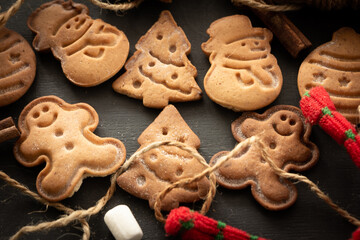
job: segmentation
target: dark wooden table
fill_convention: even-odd
[[[257,203],[252,196],[249,188],[243,190],[233,191],[219,187],[208,216],[222,221],[253,234],[273,239],[348,239],[355,228],[323,202],[303,184],[297,184],[299,195],[295,204],[287,210],[273,212],[266,210]],[[62,72],[60,64],[51,53],[36,53],[37,61],[37,73],[35,81],[27,93],[18,101],[8,106],[0,108],[0,119],[11,116],[17,121],[19,115],[24,106],[37,97],[48,95],[56,95],[71,103],[85,102],[93,106],[100,116],[100,123],[95,133],[102,137],[112,137],[120,139],[125,144],[128,157],[138,149],[137,138],[159,113],[160,110],[144,108],[141,101],[129,98],[113,91],[111,84],[124,70],[120,71],[115,77],[98,86],[90,88],[82,88],[74,85],[67,80]],[[182,27],[192,45],[192,51],[189,58],[198,70],[197,82],[203,90],[203,79],[210,65],[208,59],[202,52],[200,45],[208,39],[206,31],[212,21],[233,14],[245,14],[249,16],[254,26],[265,26],[249,11],[236,9],[229,0],[175,0],[171,5],[155,1],[146,1],[138,8],[123,15],[100,9],[86,1],[79,1],[88,5],[92,18],[100,18],[124,31],[130,42],[130,56],[134,53],[137,40],[147,31],[158,18],[161,11],[167,9],[171,11],[178,25]],[[313,181],[337,203],[355,216],[360,217],[360,172],[353,163],[343,147],[338,145],[318,127],[314,127],[311,139],[320,148],[320,159],[313,168],[302,173]],[[222,150],[231,150],[236,143],[230,131],[230,123],[242,114],[215,105],[205,94],[201,101],[175,104],[185,120],[202,141],[200,151],[207,161],[216,153]],[[61,213],[51,207],[47,209],[29,197],[23,195],[17,190],[0,181],[0,239],[7,239],[24,225],[53,220],[59,217]],[[294,22],[313,43],[313,48],[331,39],[332,32],[344,26],[350,26],[360,33],[360,13],[352,11],[322,12],[311,8],[300,11],[288,13],[288,17]],[[114,239],[102,219],[106,211],[119,204],[125,204],[130,207],[143,230],[145,239],[166,239],[162,224],[156,221],[153,210],[149,208],[147,201],[135,198],[118,187],[116,193],[101,212],[89,219],[92,239]],[[276,56],[284,78],[283,88],[278,98],[272,105],[285,104],[298,106],[300,98],[297,88],[297,75],[299,67],[306,53],[294,60],[275,38],[272,44],[272,53]],[[0,170],[6,173],[35,191],[36,176],[44,166],[29,168],[24,167],[17,162],[12,153],[14,140],[0,144]],[[73,208],[88,208],[104,195],[109,186],[109,178],[87,178],[80,189],[74,196],[62,202]],[[26,26],[27,17],[44,1],[27,0],[16,15],[7,23],[7,27],[20,33],[31,43],[34,35]],[[22,239],[78,239],[82,233],[75,225],[27,235]],[[9,5],[2,2],[3,10]],[[266,109],[260,109],[259,114]]]

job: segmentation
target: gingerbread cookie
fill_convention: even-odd
[[[157,196],[160,192],[173,183],[185,178],[191,177],[202,172],[207,166],[202,164],[189,153],[175,146],[160,146],[149,151],[139,156],[131,165],[128,170],[118,177],[117,181],[118,185],[126,191],[135,196],[144,199],[149,200],[150,207],[153,208]],[[173,105],[168,105],[160,114],[148,128],[139,136],[138,141],[141,146],[139,150],[145,147],[150,143],[157,141],[164,141],[169,140],[182,142],[196,149],[200,147],[200,139],[196,136],[183,119],[177,110]],[[161,207],[164,210],[169,210],[178,207],[179,202],[194,202],[207,195],[210,185],[208,179],[205,177],[200,180],[191,184],[184,188],[177,188],[173,190],[163,199]]]
[[[14,102],[24,95],[32,84],[35,77],[36,69],[36,60],[35,55],[31,47],[21,35],[2,26],[0,29],[0,107]]]
[[[262,28],[253,28],[248,17],[241,15],[234,15],[219,19],[212,23],[207,31],[211,38],[200,46],[206,55],[208,55],[211,66],[204,79],[204,87],[207,94],[213,101],[224,107],[237,111],[246,111],[259,109],[268,105],[276,99],[280,92],[282,85],[282,75],[276,59],[270,52],[271,48],[269,43],[272,39],[272,34],[268,29]]]
[[[83,179],[89,176],[105,176],[114,172],[121,166],[125,159],[126,155],[125,147],[121,141],[113,138],[100,138],[93,133],[97,126],[99,121],[96,111],[89,105],[84,103],[70,104],[55,96],[47,96],[36,99],[27,105],[20,115],[18,125],[21,135],[14,148],[14,154],[17,160],[25,166],[30,167],[36,166],[45,162],[46,166],[40,173],[37,178],[37,190],[41,196],[50,201],[59,201],[72,196],[74,192],[78,190],[81,184]]]
[[[145,107],[162,108],[168,105],[169,101],[174,102],[179,102],[197,100],[201,98],[202,92],[195,80],[197,73],[196,69],[186,57],[190,52],[191,46],[182,29],[177,25],[169,11],[163,11],[159,19],[138,42],[135,46],[137,50],[133,56],[128,60],[125,66],[126,72],[113,83],[113,88],[115,91],[133,98],[142,99]]]
[[[97,85],[107,80],[117,73],[123,66],[128,55],[129,49],[129,43],[127,38],[124,33],[113,26],[104,22],[100,19],[95,20],[88,16],[88,10],[85,5],[73,3],[72,1],[55,0],[44,4],[34,11],[28,19],[28,26],[32,31],[36,33],[33,43],[34,48],[38,51],[42,51],[51,49],[55,57],[61,61],[62,68],[66,76],[70,81],[79,86],[88,87]]]
[[[268,147],[266,150],[276,165],[286,171],[294,170],[299,171],[307,170],[316,163],[319,153],[317,146],[308,140],[311,132],[311,125],[305,122],[305,118],[297,107],[283,105],[272,107],[264,113],[260,115],[256,113],[246,113],[232,123],[232,133],[236,140],[240,142],[252,136],[256,135],[260,137],[262,142]],[[220,185],[230,189],[241,189],[251,185],[252,194],[259,203],[266,208],[272,210],[279,210],[287,208],[294,203],[297,197],[297,191],[294,185],[290,181],[278,177],[262,156],[258,145],[253,144],[236,156],[232,158],[216,171],[217,180]],[[215,164],[220,158],[229,152],[219,152],[213,156],[210,164]]]
[[[303,62],[300,67],[298,75],[298,88],[302,97],[306,91],[316,86],[323,86],[327,91],[338,112],[340,113],[350,121],[355,124],[358,116],[357,112],[357,108],[360,104],[360,35],[350,28],[341,28],[333,34],[332,40],[316,48]]]

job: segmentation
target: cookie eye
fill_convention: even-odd
[[[147,65],[149,65],[149,67],[154,67],[155,66],[155,62],[151,62]]]
[[[44,113],[49,111],[49,107],[48,106],[44,106],[42,109],[42,110]]]
[[[72,150],[74,148],[74,144],[71,142],[69,142],[65,144],[65,148],[68,150]]]
[[[136,178],[136,182],[139,186],[143,186],[146,182],[146,180],[144,176],[141,175]]]
[[[55,132],[55,136],[58,137],[62,136],[63,134],[63,130],[61,129],[57,129]]]
[[[293,119],[291,119],[289,123],[292,127],[293,126],[296,124],[296,121]]]
[[[40,116],[39,112],[35,112],[33,115],[33,119],[34,117],[35,119],[39,117]]]
[[[276,143],[275,142],[271,142],[269,145],[269,146],[271,149],[275,149],[276,147]]]
[[[280,119],[283,121],[286,121],[287,118],[286,115],[281,115]]]
[[[169,50],[172,54],[173,53],[176,51],[176,46],[175,45],[171,45],[169,48]]]
[[[241,46],[245,46],[247,44],[243,42],[242,44],[241,42]]]

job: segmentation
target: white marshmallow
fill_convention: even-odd
[[[107,212],[104,217],[104,220],[107,226],[116,240],[139,240],[143,237],[143,233],[140,227],[128,206],[124,205],[118,205],[112,209]]]

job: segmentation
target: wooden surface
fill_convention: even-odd
[[[303,184],[297,184],[299,196],[295,204],[287,210],[273,212],[266,210],[257,203],[252,196],[249,188],[236,191],[219,188],[208,215],[209,216],[250,233],[272,239],[348,239],[355,228],[321,201]],[[129,98],[113,91],[110,84],[125,71],[123,69],[115,77],[98,86],[90,88],[82,88],[74,85],[66,79],[61,69],[60,62],[55,59],[51,53],[36,53],[37,61],[37,72],[35,81],[28,92],[18,101],[8,106],[0,108],[0,119],[12,116],[16,122],[21,111],[29,102],[38,97],[48,95],[56,95],[71,103],[85,102],[94,107],[100,118],[100,123],[95,133],[102,137],[112,137],[120,139],[125,144],[128,157],[138,149],[137,138],[159,113],[160,110],[144,108],[141,101]],[[134,53],[137,40],[147,31],[158,18],[161,11],[167,9],[171,11],[178,25],[182,27],[192,45],[192,51],[189,58],[198,70],[197,82],[203,91],[203,79],[210,65],[206,56],[202,53],[200,45],[208,39],[206,31],[212,21],[233,14],[245,14],[249,16],[254,26],[261,27],[265,26],[250,11],[240,10],[232,6],[229,0],[174,0],[172,5],[155,1],[147,1],[138,8],[123,15],[100,9],[86,1],[79,1],[89,6],[91,18],[100,18],[124,31],[130,42],[130,56]],[[320,148],[320,159],[313,168],[303,173],[313,181],[337,203],[355,216],[360,217],[360,172],[353,163],[343,147],[339,146],[318,127],[314,127],[311,139]],[[201,101],[175,104],[185,120],[201,140],[200,152],[208,162],[215,153],[224,150],[231,150],[236,143],[230,131],[230,123],[242,114],[226,109],[212,102],[204,93]],[[0,239],[7,239],[24,225],[53,220],[59,217],[59,212],[51,208],[46,211],[45,207],[0,181]],[[313,48],[331,39],[332,32],[344,26],[349,26],[360,32],[360,13],[355,11],[324,12],[308,9],[286,14],[313,43]],[[166,239],[162,224],[156,221],[153,210],[149,208],[147,201],[138,199],[118,188],[115,195],[100,213],[90,218],[91,235],[93,239],[114,239],[102,220],[106,211],[119,204],[126,204],[130,207],[143,230],[145,239]],[[306,54],[294,59],[288,54],[275,38],[272,45],[272,53],[276,56],[284,78],[284,83],[280,95],[272,105],[285,104],[298,106],[300,98],[297,88],[297,71]],[[29,168],[24,167],[17,162],[12,153],[14,140],[0,144],[0,169],[9,175],[35,191],[36,176],[44,166]],[[62,202],[74,208],[88,208],[104,195],[109,185],[109,178],[87,178],[80,189],[74,196]],[[17,14],[8,22],[7,27],[20,33],[31,43],[34,36],[26,25],[27,18],[43,1],[27,0]],[[78,239],[81,234],[76,225],[30,234],[22,239]],[[2,2],[2,10],[8,6]]]

